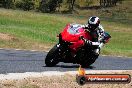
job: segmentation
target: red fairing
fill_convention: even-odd
[[[88,31],[87,33],[82,27],[75,24],[76,25],[72,25],[68,24],[61,33],[62,37],[62,40],[67,41],[72,43],[72,45],[70,47],[72,50],[77,51],[80,46],[81,48],[84,44],[84,41],[79,39],[80,37],[81,36],[82,36],[87,39],[90,40],[92,39]]]

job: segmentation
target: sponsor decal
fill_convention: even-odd
[[[76,80],[79,85],[83,85],[87,83],[130,83],[131,79],[131,76],[128,74],[86,74],[85,70],[83,67],[82,69],[80,65],[78,72],[79,72],[76,76]]]

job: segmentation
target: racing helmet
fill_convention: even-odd
[[[88,21],[88,25],[89,31],[93,31],[96,30],[96,29],[99,25],[100,24],[100,20],[99,17],[93,16],[89,18]]]

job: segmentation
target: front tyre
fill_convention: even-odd
[[[55,45],[48,53],[45,59],[45,63],[47,67],[52,67],[59,63],[59,54],[57,46]]]

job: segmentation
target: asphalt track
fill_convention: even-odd
[[[79,65],[70,63],[62,63],[62,62],[57,65],[58,66],[52,67],[45,67],[44,61],[47,53],[45,52],[32,51],[18,50],[7,50],[1,49],[0,52],[0,74],[14,73],[18,73],[33,72],[37,72],[54,71],[58,71],[62,72],[69,71],[77,71]],[[132,58],[119,57],[105,56],[100,56],[96,61],[95,63],[91,65],[91,67],[85,69],[90,70],[132,70]]]

